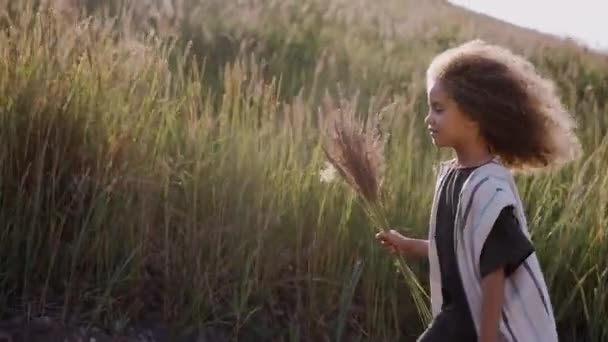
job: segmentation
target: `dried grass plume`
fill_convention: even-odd
[[[371,115],[364,124],[358,121],[352,105],[346,104],[340,109],[330,111],[326,122],[323,139],[323,149],[328,160],[342,177],[356,192],[363,201],[363,207],[374,228],[386,231],[390,228],[384,203],[382,187],[385,164],[384,155],[385,140],[380,131],[378,117]],[[424,324],[430,321],[431,315],[428,303],[429,298],[416,275],[401,256],[396,264],[403,275],[409,288],[417,310]]]
[[[323,149],[328,160],[352,188],[369,203],[378,203],[381,199],[384,165],[384,141],[373,117],[364,124],[359,123],[356,118],[353,106],[347,106],[341,109],[332,110],[326,119],[323,141]]]

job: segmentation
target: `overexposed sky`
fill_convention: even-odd
[[[590,47],[604,50],[608,50],[608,0],[471,0],[449,0],[451,3],[465,7],[477,12],[486,14],[522,27],[532,28],[541,32],[570,37]]]

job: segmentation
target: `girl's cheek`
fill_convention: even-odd
[[[444,122],[444,119],[442,115],[437,115],[436,117],[435,115],[434,125],[438,129],[442,127]]]

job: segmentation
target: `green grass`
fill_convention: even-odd
[[[0,22],[0,271],[0,315],[50,315],[71,322],[99,323],[117,329],[154,313],[177,328],[193,325],[220,327],[237,340],[368,340],[373,341],[412,340],[423,330],[408,291],[391,260],[373,241],[365,216],[351,193],[341,184],[321,184],[318,173],[324,162],[319,140],[318,109],[326,101],[355,103],[361,116],[384,110],[384,130],[391,134],[387,148],[387,180],[390,221],[396,226],[412,227],[414,236],[425,236],[434,180],[433,166],[441,157],[424,133],[424,70],[432,56],[448,46],[477,36],[440,2],[436,15],[430,6],[397,1],[258,1],[249,7],[212,0],[183,1],[183,16],[176,16],[169,29],[154,36],[143,34],[147,21],[117,10],[119,1],[111,2],[118,20],[110,22],[91,1],[87,2],[92,17],[75,22],[49,17],[12,2]],[[514,45],[509,46],[528,55],[543,73],[554,78],[568,107],[577,114],[586,157],[559,172],[518,178],[520,190],[526,204],[529,224],[548,282],[564,340],[608,340],[608,228],[608,117],[608,70],[606,60],[567,46],[542,47]],[[412,263],[412,267],[425,278],[426,263]],[[417,22],[412,12],[426,13],[427,22]]]

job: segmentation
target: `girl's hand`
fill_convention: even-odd
[[[384,231],[376,234],[376,239],[386,248],[388,252],[394,255],[397,254],[402,254],[415,257],[422,258],[428,257],[428,241],[426,240],[413,239],[404,236],[395,230],[390,230],[388,231]]]
[[[376,234],[376,238],[387,251],[391,254],[401,254],[405,252],[404,246],[407,242],[407,238],[405,237],[395,230],[391,229],[393,230],[388,231],[384,231]]]

